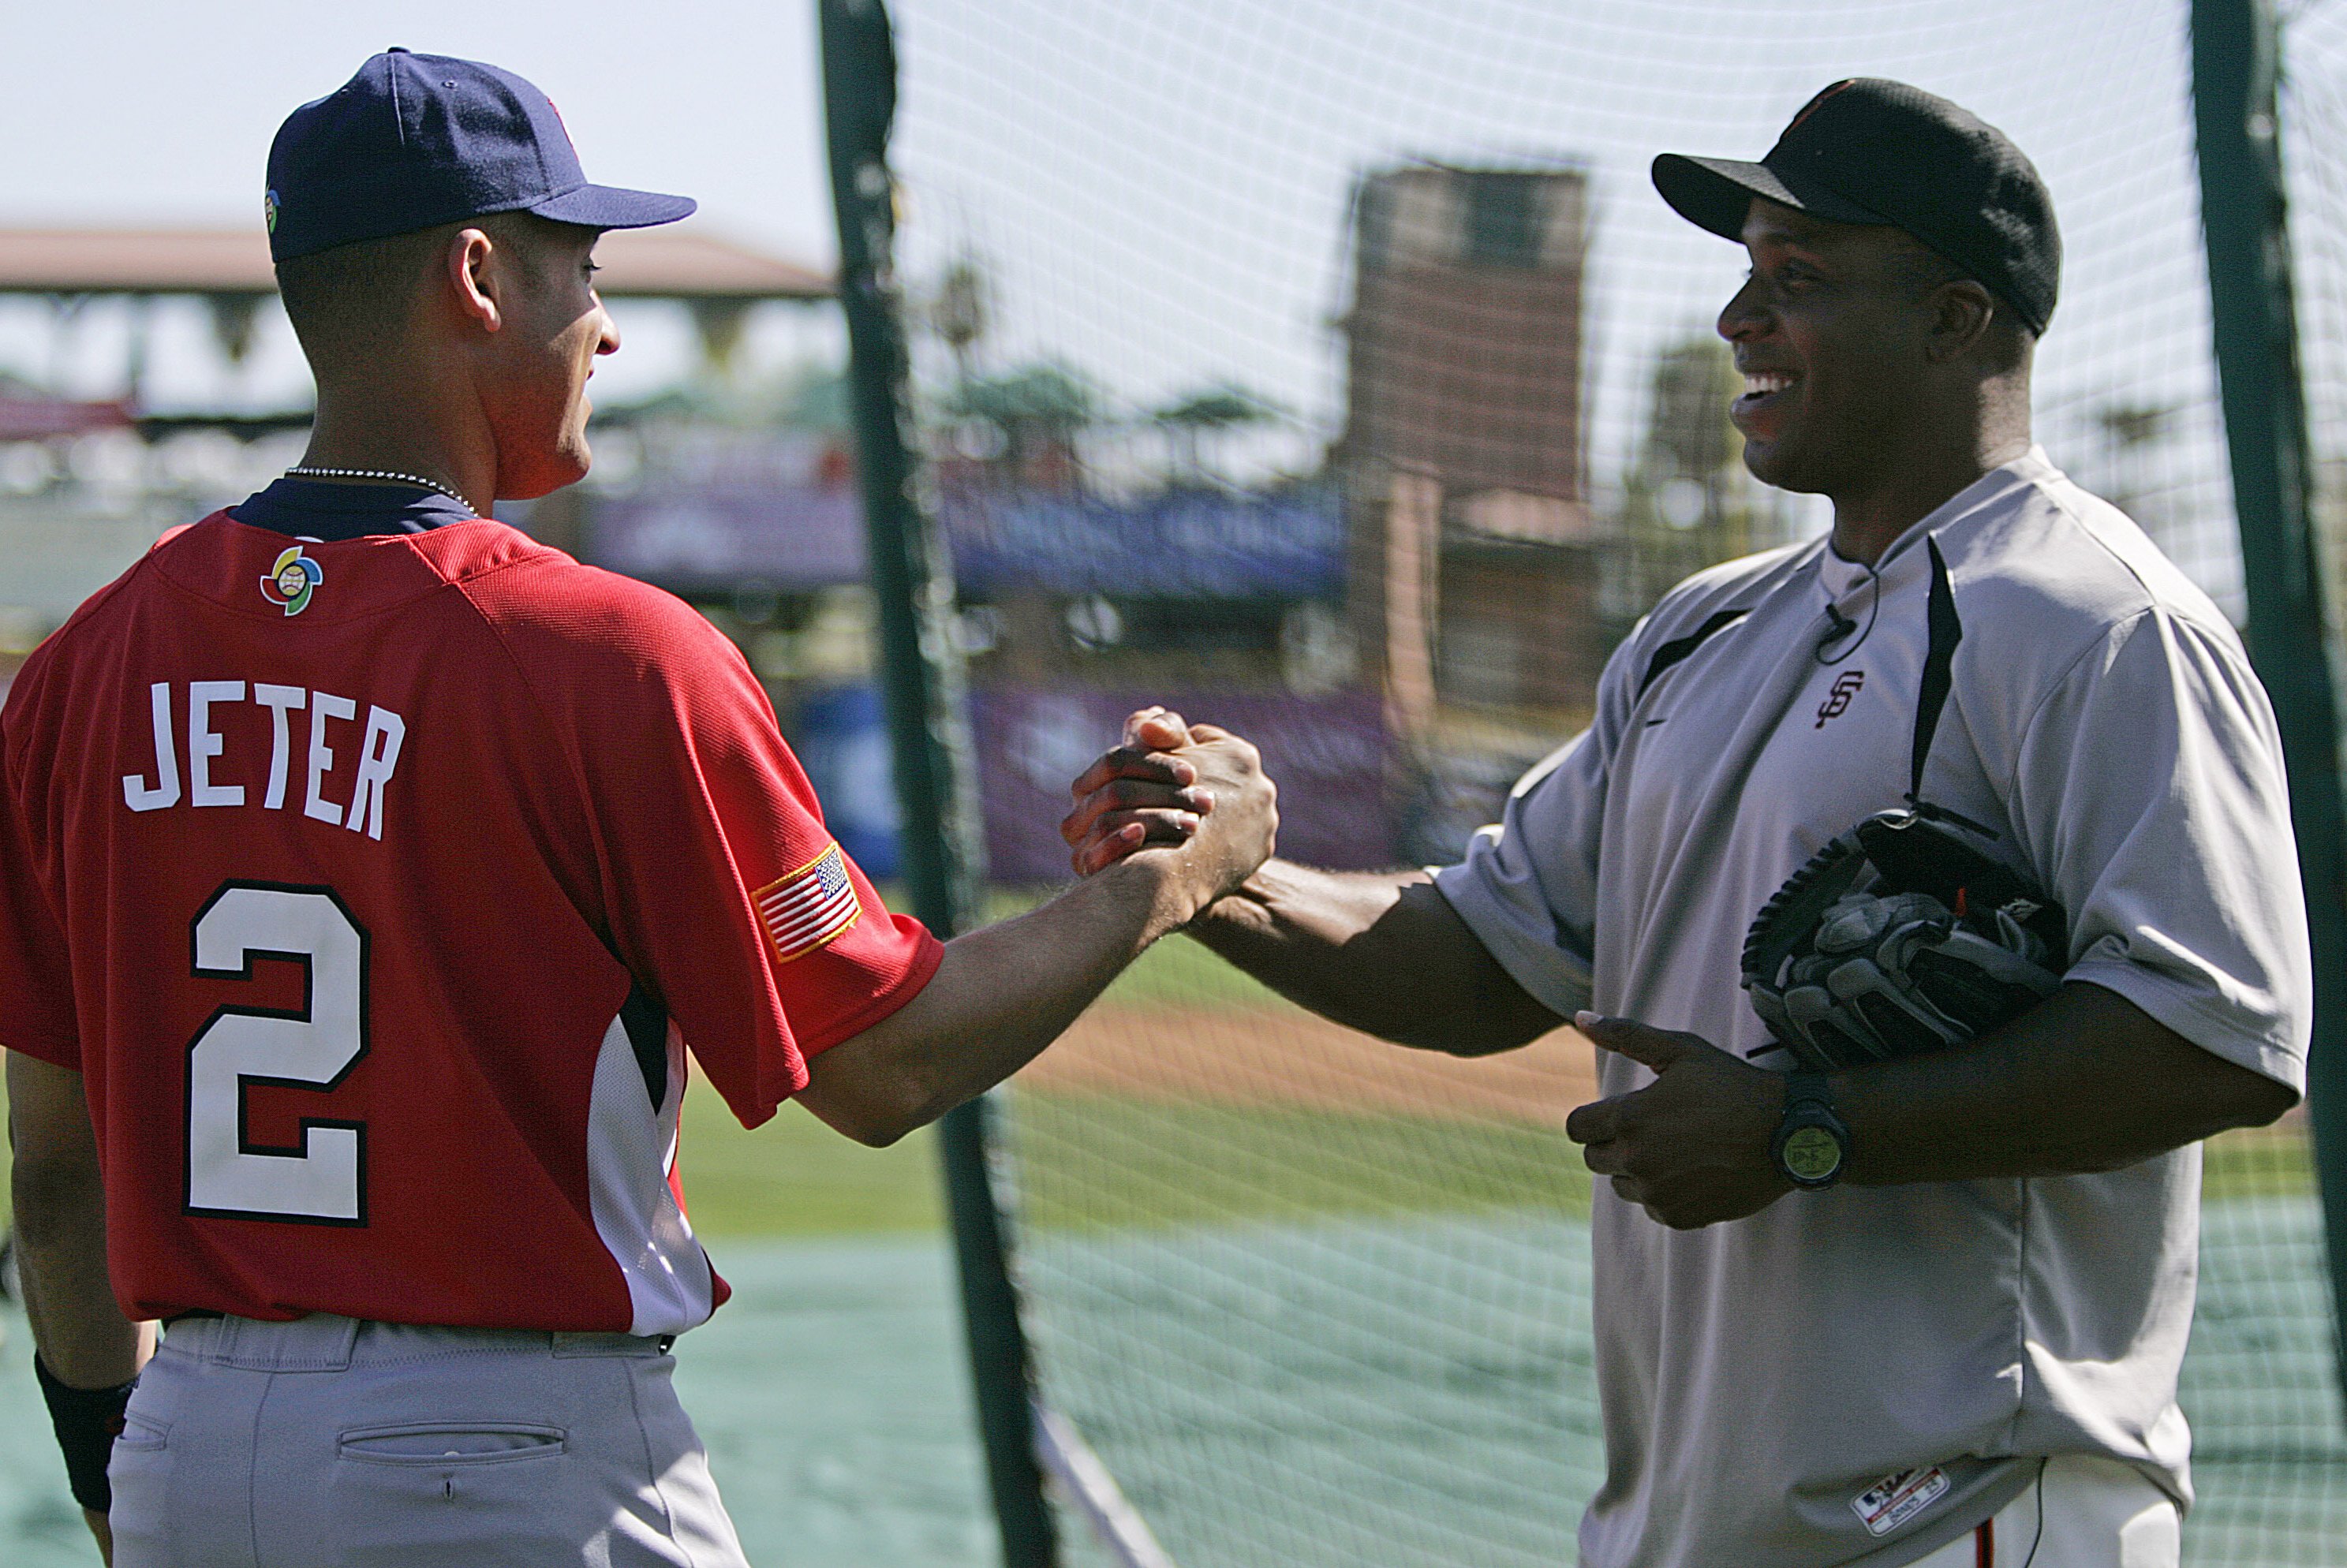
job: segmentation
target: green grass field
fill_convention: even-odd
[[[1171,1005],[1191,1008],[1255,1008],[1282,1013],[1294,1006],[1186,936],[1164,939],[1148,951],[1111,987],[1104,999],[1132,1006]]]
[[[933,1233],[942,1225],[941,1187],[933,1136],[924,1131],[886,1150],[871,1150],[836,1133],[796,1105],[785,1105],[772,1121],[755,1132],[745,1132],[714,1092],[698,1081],[688,1094],[679,1157],[691,1216],[696,1230],[712,1238]]]
[[[795,1105],[786,1105],[764,1128],[746,1132],[705,1083],[697,1081],[687,1099],[680,1157],[693,1224],[710,1236],[784,1236],[935,1231],[942,1225],[941,1185],[933,1138],[924,1132],[886,1150],[869,1150],[838,1135]],[[1124,1108],[1117,1135],[1159,1150],[1146,1167],[1129,1171],[1120,1179],[1115,1202],[1123,1213],[1176,1219],[1197,1214],[1197,1200],[1186,1191],[1183,1163],[1222,1137],[1274,1150],[1276,1163],[1303,1165],[1315,1119],[1309,1114],[1133,1105]],[[1136,1006],[1259,1008],[1274,1020],[1287,1004],[1192,941],[1160,943],[1111,989],[1110,999]],[[1004,917],[1032,903],[1007,895],[992,912]],[[1373,1183],[1368,1206],[1392,1207],[1386,1184]],[[1354,1138],[1348,1120],[1338,1117],[1325,1130],[1333,1137]],[[1264,1137],[1249,1137],[1241,1123],[1256,1115],[1266,1119]],[[1265,1199],[1284,1211],[1285,1200]]]
[[[2311,1195],[2316,1188],[2308,1124],[2302,1116],[2294,1116],[2284,1122],[2270,1128],[2242,1130],[2219,1135],[2207,1143],[2203,1187],[2204,1198],[2210,1201],[2238,1198]]]
[[[1011,1099],[1013,1147],[1021,1173],[1022,1219],[1032,1227],[1089,1229],[1514,1209],[1586,1214],[1590,1178],[1561,1129],[1440,1118],[1019,1091]]]
[[[934,1143],[925,1132],[887,1150],[869,1150],[835,1133],[794,1105],[754,1132],[743,1131],[705,1083],[697,1082],[687,1100],[680,1158],[694,1225],[712,1237],[809,1235],[930,1231],[942,1225],[941,1189]],[[1123,1113],[1118,1134],[1161,1146],[1153,1161],[1119,1179],[1118,1207],[1134,1216],[1153,1206],[1161,1218],[1184,1218],[1197,1213],[1197,1200],[1184,1190],[1184,1163],[1219,1137],[1276,1150],[1278,1163],[1302,1164],[1314,1118],[1309,1113],[1233,1112],[1133,1104]],[[1193,941],[1159,943],[1111,988],[1108,1000],[1135,1006],[1261,1008],[1272,1020],[1290,1006]],[[989,913],[1005,918],[1032,906],[1034,897],[999,895]],[[1240,1123],[1257,1114],[1267,1118],[1265,1139],[1248,1138]],[[1352,1138],[1355,1130],[1337,1123],[1363,1119],[1332,1119],[1330,1136]],[[1368,1206],[1391,1207],[1381,1184]]]

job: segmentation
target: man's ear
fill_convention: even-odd
[[[497,296],[501,290],[497,263],[500,261],[496,241],[482,229],[467,226],[457,232],[449,241],[446,257],[448,277],[460,313],[493,333],[502,328],[502,314]]]
[[[1926,348],[1929,359],[1934,364],[1949,363],[1967,354],[1986,335],[2001,307],[1986,287],[1966,277],[1947,282],[1933,289],[1924,303],[1932,314]]]

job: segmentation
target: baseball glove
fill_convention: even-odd
[[[1749,931],[1742,958],[1742,983],[1778,1043],[1751,1053],[1783,1049],[1813,1071],[1829,1071],[1959,1045],[2006,1022],[2056,989],[2067,953],[2066,919],[2059,907],[2014,873],[1967,842],[1952,814],[1926,806],[1876,815],[1819,850],[1763,907]]]

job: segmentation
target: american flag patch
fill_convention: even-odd
[[[780,962],[790,962],[832,942],[854,926],[863,911],[840,846],[834,843],[812,862],[758,890],[753,897],[760,919]]]

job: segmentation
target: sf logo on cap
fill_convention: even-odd
[[[265,190],[264,202],[264,223],[266,232],[273,236],[278,223],[280,206],[278,192],[273,189]]]
[[[298,615],[310,605],[315,588],[323,582],[323,569],[296,545],[288,548],[277,558],[271,572],[261,579],[261,592],[272,603],[282,605],[287,617]]]

